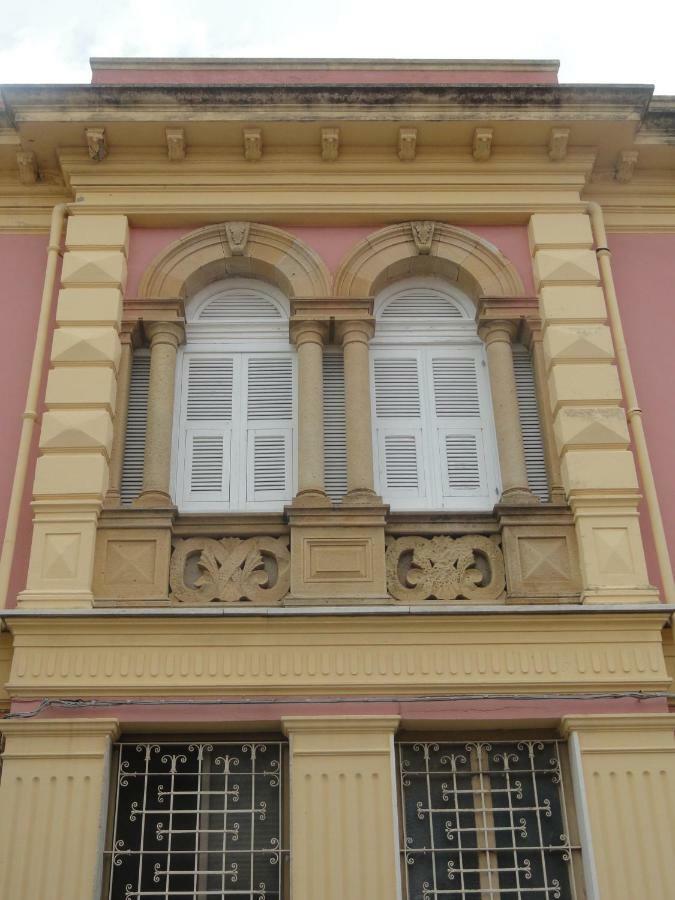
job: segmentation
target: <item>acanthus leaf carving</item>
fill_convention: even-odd
[[[462,598],[473,601],[491,602],[500,598],[505,589],[505,573],[502,552],[495,542],[487,537],[479,535],[469,535],[458,538],[437,535],[431,539],[415,536],[390,539],[387,543],[386,560],[387,582],[389,593],[397,600],[418,602],[431,598],[446,601]]]
[[[270,604],[280,601],[290,589],[290,555],[286,540],[282,538],[258,537],[245,539],[231,538],[217,539],[197,537],[175,540],[170,566],[171,600],[177,603],[204,604],[219,601],[229,603],[247,600],[253,603]]]

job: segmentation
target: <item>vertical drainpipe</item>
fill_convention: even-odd
[[[642,411],[639,406],[624,335],[611,266],[611,254],[608,245],[601,206],[595,202],[588,202],[587,206],[606,300],[609,324],[614,344],[618,368],[626,404],[626,413],[645,497],[657,558],[659,572],[662,582],[665,601],[670,604],[675,603],[675,586],[666,537],[642,420]]]
[[[60,254],[63,228],[68,211],[67,204],[59,204],[53,207],[47,254],[47,261],[34,349],[27,392],[25,409],[23,415],[16,463],[8,509],[5,533],[0,556],[0,609],[5,607],[13,562],[22,501],[25,488],[34,429],[38,416],[38,405],[47,341],[52,310],[57,265]]]

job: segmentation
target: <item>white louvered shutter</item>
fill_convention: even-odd
[[[246,394],[245,456],[246,460],[246,505],[291,501],[293,494],[292,474],[293,468],[293,435],[295,382],[294,361],[292,354],[251,354],[243,359]]]
[[[179,457],[182,469],[178,472],[178,494],[181,505],[187,509],[226,507],[230,499],[230,478],[232,462],[232,443],[233,399],[238,372],[235,357],[222,354],[186,353],[183,358],[183,370]]]
[[[141,493],[143,481],[144,457],[147,422],[147,414],[150,368],[150,356],[147,350],[137,350],[133,355],[129,394],[123,463],[120,493],[122,505],[129,505]]]
[[[347,467],[344,376],[344,360],[342,352],[333,353],[328,352],[323,355],[324,443],[324,477],[326,494],[337,503],[347,493]]]
[[[415,351],[375,351],[372,360],[372,369],[377,460],[378,464],[379,488],[386,502],[392,502],[400,508],[413,508],[426,505],[426,482],[422,440],[424,415],[421,388],[420,355]]]
[[[523,345],[514,345],[512,349],[516,388],[528,480],[528,484],[532,492],[543,502],[549,502],[549,486],[545,460],[544,448],[533,368],[528,350]]]
[[[484,427],[487,417],[484,410],[486,406],[479,350],[460,348],[441,351],[429,351],[429,357],[433,402],[434,427],[438,454],[444,507],[453,507],[458,509],[489,505],[494,499],[490,494]]]

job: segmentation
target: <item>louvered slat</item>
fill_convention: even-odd
[[[549,489],[540,419],[533,368],[528,350],[523,345],[514,345],[512,349],[516,388],[529,488],[543,502],[549,501]]]
[[[195,355],[188,359],[186,418],[188,422],[203,421],[230,421],[232,417],[233,371],[233,358]]]
[[[395,491],[418,491],[420,486],[419,481],[417,440],[414,434],[384,434],[384,481],[387,489]]]
[[[228,479],[224,477],[225,451],[225,437],[221,434],[196,434],[191,436],[190,471],[190,492],[193,498],[206,497],[210,499],[216,496],[222,498],[224,492],[227,496],[227,485]]]
[[[435,410],[436,416],[448,418],[480,418],[480,408],[476,362],[473,358],[435,357],[432,361],[432,370]]]
[[[128,406],[122,474],[120,492],[122,505],[128,505],[141,493],[143,481],[144,456],[147,422],[147,412],[150,369],[150,357],[147,351],[137,351],[133,357]]]
[[[208,301],[199,312],[197,320],[206,322],[223,321],[244,321],[268,319],[279,320],[283,318],[282,314],[276,303],[259,289],[237,288],[219,293]]]
[[[272,420],[293,420],[293,366],[291,358],[265,357],[257,358],[253,357],[248,360],[247,378],[248,404],[247,416],[249,421]]]
[[[380,418],[419,418],[421,413],[418,362],[416,358],[394,357],[388,358],[379,357],[374,360],[374,377],[376,416]]]
[[[270,431],[258,432],[249,430],[248,443],[248,467],[247,479],[248,485],[247,496],[249,502],[279,501],[287,501],[291,499],[290,469],[291,447],[291,436],[289,431],[275,433]]]
[[[380,313],[380,317],[385,320],[397,319],[455,319],[464,317],[462,310],[452,299],[442,292],[429,288],[415,288],[402,291],[391,299]]]
[[[445,461],[447,469],[447,483],[450,496],[467,496],[479,494],[484,492],[483,480],[481,470],[478,439],[475,435],[446,434],[444,438]]]
[[[324,439],[324,480],[326,493],[336,503],[347,493],[347,469],[344,376],[344,362],[342,353],[325,353],[323,359]]]

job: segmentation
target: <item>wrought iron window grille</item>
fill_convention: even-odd
[[[106,852],[108,874],[105,898],[113,900],[282,900],[288,852],[285,846],[284,781],[286,743],[262,740],[235,743],[214,741],[146,742],[123,742],[117,745],[116,776],[111,814],[109,847]]]
[[[561,748],[558,741],[522,739],[508,742],[481,740],[447,743],[438,741],[402,741],[397,744],[401,808],[401,860],[407,900],[555,900],[582,900],[578,889],[580,847],[571,834],[561,762]]]

